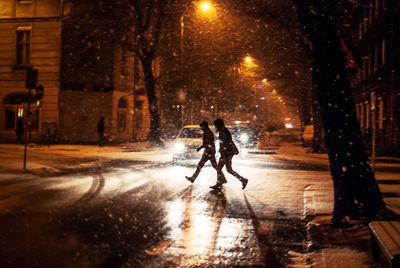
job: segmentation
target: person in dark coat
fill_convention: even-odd
[[[248,180],[240,175],[232,169],[232,160],[233,156],[239,154],[239,151],[233,141],[230,133],[228,129],[226,128],[223,119],[218,118],[214,121],[214,125],[216,128],[217,132],[219,132],[219,149],[220,157],[217,166],[217,172],[218,174],[222,173],[222,169],[225,165],[228,172],[239,179],[242,184],[242,190],[247,186]],[[222,188],[222,184],[226,183],[226,181],[222,180],[220,176],[217,176],[217,183],[210,188],[217,189]]]
[[[22,117],[18,117],[17,122],[16,131],[17,141],[21,144],[25,143],[23,141],[22,135],[23,137],[24,131],[23,119]]]
[[[98,122],[97,125],[97,130],[99,137],[99,141],[98,145],[101,146],[103,146],[104,136],[105,125],[104,124],[104,117],[101,117]]]
[[[204,151],[202,156],[193,175],[191,177],[187,176],[186,175],[186,179],[193,183],[199,174],[202,168],[207,161],[210,161],[212,165],[216,170],[217,168],[217,164],[215,156],[216,152],[215,145],[215,141],[214,136],[212,132],[209,127],[208,123],[205,121],[200,122],[200,126],[203,131],[203,141],[201,146],[195,149],[199,151],[204,148]],[[221,171],[220,173],[216,173],[221,177],[221,181],[226,181],[224,175]]]

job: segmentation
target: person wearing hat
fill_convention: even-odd
[[[193,183],[199,174],[201,170],[205,163],[209,160],[214,168],[217,169],[217,164],[215,156],[216,152],[215,145],[215,141],[214,136],[212,132],[209,127],[208,123],[205,121],[200,122],[200,126],[203,131],[203,141],[201,146],[195,149],[199,152],[204,147],[204,151],[202,156],[193,175],[191,177],[187,176],[186,175],[186,179]],[[226,180],[223,173],[219,171],[218,176],[221,176],[218,180],[227,182],[226,181]]]
[[[229,131],[225,126],[223,119],[217,118],[214,122],[214,126],[216,127],[216,131],[219,132],[219,149],[220,157],[217,166],[217,173],[220,174],[222,173],[222,169],[225,165],[228,172],[239,179],[242,184],[242,190],[247,186],[248,180],[240,175],[232,169],[232,160],[233,156],[239,154],[239,151],[233,141],[231,135]],[[217,189],[222,188],[222,184],[226,183],[226,180],[222,180],[220,176],[217,176],[217,183],[210,188]]]

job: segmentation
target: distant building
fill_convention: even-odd
[[[92,142],[97,140],[96,125],[100,117],[105,117],[105,139],[111,142],[115,141],[119,142],[133,140],[146,140],[149,124],[148,108],[142,72],[138,61],[130,51],[118,42],[116,33],[110,32],[110,26],[102,20],[101,14],[96,14],[101,3],[97,2],[65,1],[62,32],[61,82],[60,99],[60,128],[62,132],[59,137],[62,142]]]
[[[377,154],[382,155],[400,155],[400,38],[400,1],[372,0],[369,5],[358,5],[354,10],[352,15],[353,25],[352,31],[353,41],[356,47],[361,54],[361,63],[356,73],[352,76],[351,80],[357,113],[361,128],[364,133],[368,149],[371,145],[372,126],[376,126],[376,146]]]
[[[60,34],[61,30],[60,7],[60,1],[48,0],[2,0],[0,4],[0,142],[11,142],[16,141],[16,133],[17,122],[19,118],[23,119],[26,127],[28,101],[31,105],[31,140],[38,140],[48,132],[43,128],[50,128],[54,132],[59,123],[59,97],[60,75]],[[25,87],[26,72],[28,68],[38,69],[38,83],[44,87],[44,96],[39,104],[34,97],[29,99],[28,91]],[[35,89],[31,92],[35,95]]]
[[[28,100],[31,102],[31,131],[30,140],[38,142],[46,142],[50,135],[53,141],[72,143],[82,142],[91,143],[98,141],[96,125],[101,116],[105,117],[105,137],[107,141],[116,142],[146,139],[149,128],[149,118],[147,101],[141,66],[132,53],[106,35],[93,34],[105,29],[96,29],[102,25],[90,23],[90,18],[84,15],[85,10],[79,1],[45,0],[2,0],[0,4],[0,142],[16,142],[16,130],[18,118],[24,118],[26,124]],[[38,69],[38,83],[44,87],[44,96],[39,104],[34,96],[29,100],[28,91],[25,87],[25,80],[28,67]],[[78,20],[73,15],[81,12]],[[100,4],[94,0],[93,5]],[[36,90],[32,90],[33,96]]]

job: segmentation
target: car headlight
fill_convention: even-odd
[[[182,152],[184,150],[185,146],[184,144],[179,142],[180,143],[176,143],[174,147],[174,151],[177,152]]]
[[[240,136],[240,141],[243,143],[245,143],[249,141],[249,135],[245,133],[242,133]]]

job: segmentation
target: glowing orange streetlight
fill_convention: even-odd
[[[211,7],[210,3],[206,2],[204,2],[201,4],[201,8],[204,10],[209,10]]]
[[[244,59],[247,63],[251,63],[253,60],[254,59],[250,56],[246,56]]]

